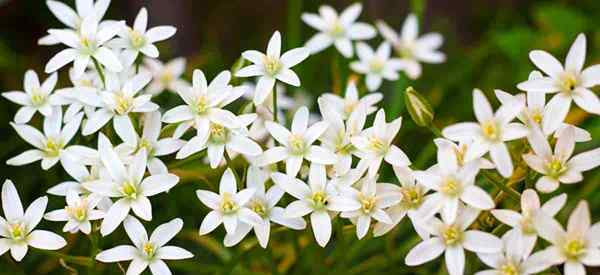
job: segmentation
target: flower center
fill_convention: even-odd
[[[136,199],[138,194],[138,189],[136,185],[132,182],[131,181],[127,181],[123,183],[121,187],[121,193],[126,197],[130,199]]]
[[[535,122],[536,124],[540,124],[541,123],[543,118],[543,114],[542,111],[536,108],[536,109],[530,111],[530,116],[531,120]]]
[[[44,152],[47,157],[57,157],[60,155],[60,151],[64,148],[64,145],[61,139],[47,138],[45,146]]]
[[[523,233],[529,235],[536,234],[536,232],[537,232],[533,223],[533,218],[532,220],[531,214],[527,213],[523,213],[523,216],[521,220],[520,221],[521,231],[522,229]]]
[[[209,139],[211,143],[218,144],[224,144],[228,141],[229,137],[229,130],[223,126],[215,123],[211,123],[210,126],[210,130]]]
[[[232,194],[225,192],[222,196],[221,207],[221,211],[225,214],[230,214],[235,212],[240,208],[237,204],[233,199],[233,198]]]
[[[314,209],[316,210],[323,209],[326,207],[327,203],[327,197],[326,193],[322,192],[323,191],[313,192],[311,199],[313,206]]]
[[[74,219],[80,222],[85,220],[87,216],[87,204],[83,203],[77,206],[69,206],[65,207],[65,209],[69,216]]]
[[[546,163],[546,167],[548,175],[549,176],[556,179],[557,178],[561,176],[567,169],[567,168],[562,162],[560,159],[556,157],[552,157],[550,161]]]
[[[517,266],[511,262],[507,262],[500,266],[499,270],[501,275],[519,275],[520,273],[520,272]]]
[[[414,42],[403,40],[405,41],[399,41],[399,43],[395,43],[394,48],[397,53],[401,58],[406,59],[413,59],[414,57]]]
[[[561,86],[563,92],[571,93],[578,85],[578,80],[577,76],[573,73],[567,72],[562,76],[561,83],[560,82]]]
[[[423,200],[423,196],[421,188],[415,185],[416,186],[402,187],[401,189],[402,197],[401,204],[407,209],[414,209],[418,208],[421,204]]]
[[[93,83],[91,79],[80,79],[79,81],[79,85],[83,87],[89,87],[94,88]]]
[[[441,235],[444,241],[447,246],[451,246],[459,244],[462,240],[463,236],[463,232],[455,225],[451,225],[444,229]]]
[[[114,97],[115,103],[115,112],[120,115],[124,115],[131,111],[133,107],[133,98],[125,95],[122,93],[116,93]]]
[[[343,111],[347,118],[348,117],[349,117],[354,110],[358,104],[358,102],[354,101],[350,102],[346,102],[344,105]]]
[[[489,121],[484,122],[481,124],[481,128],[483,133],[483,136],[487,139],[491,141],[498,141],[500,138],[500,130],[497,123],[493,120],[489,120]]]
[[[191,106],[193,112],[199,115],[203,115],[204,114],[208,111],[209,107],[209,102],[207,96],[202,95],[197,98],[195,102],[195,105]]]
[[[464,166],[465,162],[465,157],[467,149],[467,145],[466,144],[462,144],[457,148],[454,149],[458,164],[460,165],[458,166]]]
[[[154,147],[152,143],[148,140],[144,138],[141,138],[138,142],[137,149],[136,147],[136,152],[138,152],[143,149],[145,149],[148,157],[149,157],[153,156],[154,152]]]
[[[379,138],[374,136],[370,136],[372,137],[369,137],[369,143],[371,150],[372,150],[379,153],[384,155],[387,151],[388,150],[388,146]]]
[[[373,196],[369,196],[369,197],[361,195],[359,200],[361,204],[361,209],[363,213],[367,214],[369,213],[375,208],[376,204],[376,198]]]
[[[345,30],[343,26],[339,21],[340,20],[335,20],[331,25],[329,32],[330,36],[337,38],[343,37],[345,33]]]
[[[145,46],[146,42],[144,35],[137,31],[132,29],[129,30],[130,41],[133,48],[138,49],[143,48],[141,47]]]
[[[264,202],[257,200],[253,200],[252,202],[251,200],[250,206],[251,210],[263,218],[267,218],[269,213],[267,212],[269,212]]]
[[[149,259],[153,257],[156,251],[156,250],[155,246],[151,243],[149,242],[145,242],[143,246],[143,251]]]
[[[440,191],[448,196],[454,197],[459,195],[462,191],[462,187],[461,182],[456,179],[452,177],[448,177],[443,183],[441,186]]]
[[[21,241],[25,239],[26,237],[27,232],[25,224],[21,222],[17,222],[9,224],[9,232],[12,239],[16,241]]]
[[[40,88],[34,88],[31,94],[31,99],[30,99],[33,105],[38,107],[42,105],[46,102],[47,95],[43,92],[42,92]]]
[[[87,37],[81,37],[80,41],[81,47],[81,49],[84,54],[91,55],[96,51],[97,47],[96,41]]]
[[[280,70],[282,66],[278,58],[267,56],[264,61],[264,65],[266,73],[272,76],[276,75]]]
[[[578,260],[586,251],[586,246],[583,240],[576,238],[578,239],[572,239],[567,241],[563,246],[563,252],[566,257],[570,260]]]
[[[166,70],[161,75],[160,80],[164,85],[168,85],[169,84],[174,80],[174,76],[170,71]]]
[[[290,153],[294,155],[303,155],[306,151],[307,147],[303,137],[298,135],[291,135],[289,138],[288,142],[289,148]]]
[[[383,70],[385,64],[384,61],[379,58],[374,58],[369,62],[370,70],[374,73],[381,73]]]

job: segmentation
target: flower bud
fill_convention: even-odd
[[[427,99],[425,98],[412,87],[408,87],[405,92],[405,103],[407,107],[408,112],[413,120],[418,126],[425,127],[430,125],[434,118],[434,113],[433,109]]]

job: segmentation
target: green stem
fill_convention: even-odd
[[[278,114],[277,97],[277,90],[276,85],[277,87],[276,83],[273,87],[273,92],[272,90],[273,96],[273,116],[274,122],[278,123]]]
[[[83,266],[88,266],[86,267],[92,266],[94,262],[92,258],[81,256],[74,256],[68,255],[53,251],[39,249],[35,249],[35,251],[45,255],[59,259],[61,259],[66,262]]]
[[[101,65],[99,63],[94,57],[91,57],[95,67],[98,73],[103,84],[103,87],[106,88],[106,82],[104,72]]]
[[[430,124],[428,128],[436,137],[443,137],[442,133],[441,132],[435,125],[431,124]]]
[[[513,189],[507,186],[506,183],[509,181],[505,180],[498,180],[491,172],[484,170],[480,173],[497,187],[508,195],[509,197],[519,203],[521,194]]]
[[[228,168],[231,169],[235,177],[236,181],[240,186],[242,183],[240,180],[240,178],[237,172],[233,166],[232,161],[227,151],[225,149],[224,153],[224,157],[226,161]]]

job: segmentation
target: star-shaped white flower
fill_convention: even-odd
[[[351,138],[352,144],[363,154],[362,158],[369,162],[369,174],[371,178],[377,173],[383,160],[393,166],[405,167],[411,164],[410,160],[402,150],[393,144],[393,140],[401,128],[402,118],[400,117],[389,123],[385,122],[385,109],[380,109],[377,113],[372,127],[364,130],[357,136]]]
[[[180,178],[173,174],[164,174],[154,175],[144,178],[147,164],[147,154],[144,148],[135,155],[129,166],[126,166],[116,153],[107,137],[102,134],[99,134],[98,150],[100,154],[100,158],[110,177],[102,177],[97,180],[84,183],[85,188],[95,194],[108,197],[117,198],[117,200],[111,207],[106,214],[101,225],[101,234],[105,236],[113,232],[126,217],[131,209],[139,217],[145,220],[152,220],[152,207],[148,197],[167,191],[176,185]]]
[[[146,113],[158,110],[159,106],[151,101],[151,95],[146,94],[137,95],[151,80],[152,76],[146,72],[141,72],[125,80],[121,79],[118,75],[110,73],[106,75],[107,82],[106,89],[100,93],[100,99],[94,95],[85,95],[85,103],[99,107],[95,113],[89,117],[83,128],[82,135],[89,135],[98,131],[112,119],[114,128],[117,133],[126,131],[130,128],[134,128],[129,116],[130,113]]]
[[[17,112],[14,118],[15,123],[20,124],[29,122],[35,113],[38,112],[47,117],[52,114],[53,106],[59,105],[59,102],[55,92],[53,93],[58,78],[56,73],[51,75],[40,85],[38,75],[32,70],[28,70],[25,75],[24,82],[24,91],[11,91],[2,93],[2,96],[13,102],[22,106]]]
[[[579,34],[577,38],[571,47],[567,55],[564,66],[554,57],[547,52],[540,50],[531,51],[529,55],[530,59],[538,69],[544,72],[547,76],[541,78],[531,79],[521,83],[517,87],[522,90],[530,92],[545,93],[557,93],[548,103],[546,111],[554,115],[543,122],[543,126],[544,132],[552,132],[558,128],[564,120],[568,113],[573,100],[581,108],[590,113],[600,115],[600,101],[597,95],[590,89],[600,83],[600,65],[594,65],[584,69],[586,53],[586,38],[584,34]]]
[[[127,155],[135,154],[142,149],[145,149],[148,157],[147,168],[151,175],[164,174],[168,173],[167,166],[157,157],[168,155],[176,152],[183,146],[185,142],[179,139],[170,137],[159,139],[161,130],[161,115],[159,111],[153,111],[155,112],[145,113],[143,119],[143,131],[141,137],[138,134],[134,128],[128,128],[117,133],[124,143],[116,147],[117,152],[122,152]]]
[[[186,59],[182,57],[176,58],[164,64],[160,60],[149,58],[144,59],[145,68],[153,75],[153,79],[145,91],[154,96],[159,94],[165,90],[169,90],[173,92],[179,91],[180,89],[184,89],[189,86],[188,82],[182,79],[182,75],[184,74],[186,67]]]
[[[376,52],[368,45],[360,41],[357,45],[357,54],[360,60],[352,62],[350,66],[352,70],[358,73],[366,75],[366,84],[369,91],[376,91],[381,85],[382,79],[391,80],[397,80],[399,77],[398,71],[404,67],[404,62],[397,58],[390,58],[391,52],[391,46],[388,42],[381,43]]]
[[[456,143],[447,139],[441,138],[435,138],[434,142],[437,148],[437,158],[448,158],[455,157],[458,166],[463,166],[467,163],[474,161],[479,163],[479,169],[492,169],[496,166],[485,158],[471,154],[467,153],[469,150],[473,150],[471,146],[472,142],[471,140],[463,140]]]
[[[140,52],[146,56],[152,58],[159,58],[159,52],[154,43],[165,40],[171,37],[176,33],[177,29],[171,26],[160,26],[147,29],[148,19],[148,14],[146,8],[141,8],[134,22],[133,27],[124,26],[118,33],[119,38],[117,38],[110,42],[111,46],[115,48],[124,49],[121,53],[121,58],[123,66],[127,67],[133,65]]]
[[[248,208],[248,204],[256,191],[256,189],[249,187],[238,192],[236,182],[235,176],[229,167],[222,175],[219,185],[219,194],[205,190],[196,190],[197,196],[201,202],[212,210],[204,217],[199,230],[199,235],[204,235],[211,232],[223,222],[227,234],[234,234],[242,222],[254,226],[260,226],[262,219],[259,215]]]
[[[539,128],[534,129],[529,137],[529,143],[535,153],[529,153],[522,156],[527,165],[537,172],[543,175],[536,183],[536,189],[543,192],[548,193],[557,189],[560,183],[571,184],[579,182],[583,180],[582,172],[590,170],[600,165],[600,148],[581,153],[572,157],[575,146],[575,129],[568,125],[568,128],[564,130],[558,138],[553,152],[546,138],[541,132]]]
[[[460,275],[464,274],[465,260],[465,250],[480,253],[497,253],[501,251],[502,247],[502,243],[500,239],[493,234],[476,230],[467,230],[470,225],[475,221],[481,211],[467,207],[461,210],[455,221],[441,220],[433,218],[427,222],[426,229],[434,236],[421,242],[411,249],[406,257],[405,261],[408,266],[416,266],[432,260],[445,253],[445,265],[450,275]]]
[[[585,266],[600,266],[600,222],[591,226],[589,206],[586,201],[580,201],[576,208],[571,214],[569,218],[566,232],[563,228],[555,219],[543,214],[535,221],[539,236],[543,238],[553,245],[530,256],[538,261],[542,261],[550,265],[555,265],[564,264],[564,275],[586,275]]]
[[[513,232],[520,237],[520,243],[525,254],[529,255],[533,250],[537,240],[537,229],[534,221],[540,211],[549,217],[553,217],[560,211],[567,201],[567,195],[563,194],[554,197],[542,205],[536,192],[531,189],[526,189],[521,196],[521,213],[507,209],[498,209],[490,210],[493,216],[503,223],[508,225],[513,228],[510,232]]]
[[[307,13],[303,13],[301,19],[308,25],[320,32],[306,42],[305,46],[310,50],[312,55],[327,48],[333,44],[336,48],[344,57],[349,58],[353,56],[353,50],[352,41],[367,40],[376,36],[376,31],[371,25],[360,22],[355,22],[358,18],[362,10],[362,4],[356,3],[349,6],[339,15],[331,6],[325,5],[320,6],[319,10],[319,14]]]
[[[170,222],[159,225],[149,237],[144,227],[138,220],[130,215],[124,222],[124,226],[127,234],[134,245],[120,245],[110,249],[102,251],[96,256],[96,260],[107,263],[126,261],[131,261],[127,271],[127,275],[136,275],[140,274],[148,267],[153,275],[161,275],[172,274],[164,260],[180,260],[193,258],[193,254],[182,248],[174,246],[166,245],[172,238],[180,232],[183,226],[183,221],[178,218],[171,220]]]
[[[286,173],[291,176],[296,176],[300,170],[302,163],[304,159],[314,163],[329,165],[336,163],[336,156],[328,150],[320,146],[312,144],[327,130],[328,122],[323,121],[317,122],[308,128],[309,114],[308,108],[302,106],[295,114],[292,123],[290,131],[281,125],[275,122],[267,121],[265,125],[272,137],[280,143],[280,146],[276,146],[265,151],[257,163],[260,166],[266,166],[281,161],[285,161],[286,165]]]
[[[89,15],[83,19],[79,33],[73,30],[63,29],[51,29],[48,32],[63,44],[69,47],[56,54],[46,65],[45,69],[46,73],[52,73],[72,62],[74,65],[74,73],[75,77],[81,76],[93,58],[111,72],[119,72],[123,70],[123,66],[113,51],[104,45],[107,42],[115,36],[123,26],[124,22],[112,22],[99,25],[98,20],[94,15]]]
[[[330,211],[350,211],[355,210],[361,207],[359,203],[346,197],[338,195],[333,185],[327,182],[325,167],[319,164],[311,164],[308,180],[308,185],[296,178],[282,173],[277,172],[272,175],[272,179],[274,183],[296,199],[285,208],[284,216],[290,218],[302,217],[309,214],[315,239],[320,246],[325,247],[331,237],[332,229],[331,218],[329,214]]]
[[[323,100],[327,102],[331,108],[340,114],[343,120],[347,120],[354,111],[360,106],[364,106],[367,114],[368,115],[377,111],[377,107],[375,105],[383,99],[383,95],[380,93],[371,93],[359,98],[358,90],[354,81],[349,81],[345,91],[345,95],[343,98],[336,94],[332,93],[326,93],[320,96]]]
[[[92,195],[80,197],[75,190],[68,190],[66,197],[67,206],[62,209],[55,210],[48,213],[43,217],[47,220],[54,221],[68,221],[63,228],[63,232],[77,233],[79,230],[85,234],[91,234],[92,226],[90,221],[94,220],[103,219],[105,212],[95,209],[102,197]]]
[[[428,33],[419,37],[419,26],[417,17],[413,14],[409,14],[405,20],[401,31],[400,36],[390,27],[384,21],[378,21],[376,25],[383,38],[392,45],[394,49],[404,63],[404,69],[408,76],[413,79],[419,78],[422,72],[421,63],[429,63],[436,64],[444,62],[447,57],[437,49],[443,44],[443,37],[438,33]]]
[[[111,0],[80,0],[75,2],[75,10],[62,2],[51,0],[47,0],[46,3],[49,9],[56,18],[67,27],[78,32],[80,31],[83,19],[89,16],[93,16],[99,20],[103,18],[110,4]],[[61,42],[51,34],[50,34],[43,37],[38,40],[38,45],[55,45]]]
[[[528,128],[524,124],[511,122],[523,108],[522,101],[511,101],[510,104],[504,104],[494,113],[489,102],[481,90],[474,88],[473,95],[473,106],[476,118],[479,123],[469,122],[459,123],[446,127],[442,132],[444,137],[456,141],[472,140],[471,148],[467,152],[466,159],[471,159],[480,157],[489,152],[492,161],[501,175],[506,178],[510,177],[513,172],[513,164],[507,147],[504,142],[521,138],[527,136],[529,132]]]
[[[240,69],[236,74],[237,77],[248,77],[259,76],[253,101],[256,106],[263,103],[267,97],[271,94],[277,80],[298,87],[300,86],[300,80],[294,71],[290,69],[304,60],[309,56],[309,50],[303,47],[295,48],[286,52],[281,55],[281,36],[277,30],[269,41],[266,52],[266,55],[256,50],[249,50],[242,53],[243,57],[254,64]]]
[[[60,249],[66,245],[66,241],[60,236],[52,232],[44,230],[34,230],[42,219],[48,202],[48,198],[44,196],[37,199],[24,211],[17,191],[12,181],[6,180],[2,187],[1,200],[5,218],[0,217],[0,232],[2,232],[0,239],[0,256],[10,249],[11,256],[17,261],[21,261],[28,251],[28,246],[40,249],[49,250],[56,250]]]

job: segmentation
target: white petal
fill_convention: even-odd
[[[600,165],[600,148],[595,149],[581,153],[573,157],[568,163],[569,168],[578,171],[587,171],[592,169]]]
[[[160,27],[156,27],[149,29],[146,33],[147,44],[148,43],[152,43],[165,40],[171,37],[175,34],[177,30],[175,27],[169,26],[158,26]]]
[[[128,216],[123,222],[124,227],[127,234],[129,238],[136,247],[142,247],[148,240],[148,236],[146,230],[142,224],[139,220],[132,216]]]
[[[120,199],[112,205],[106,214],[101,225],[101,229],[100,231],[103,236],[105,236],[113,232],[118,226],[126,217],[129,212],[130,208],[130,203],[124,199]]]
[[[183,221],[179,217],[157,227],[151,235],[150,241],[157,246],[161,247],[165,245],[169,241],[178,233],[180,232],[183,226]]]
[[[326,211],[319,211],[311,213],[310,219],[311,217],[311,224],[315,238],[317,242],[321,247],[325,247],[329,241],[331,234],[331,219]]]
[[[489,194],[480,188],[474,185],[471,185],[466,187],[461,196],[461,200],[469,205],[474,207],[480,209],[486,210],[494,208],[494,203],[493,199],[489,195]]]
[[[513,166],[511,158],[508,149],[504,143],[499,143],[491,146],[490,151],[490,156],[495,165],[499,172],[503,177],[507,178],[511,176],[513,172]]]
[[[562,66],[558,60],[547,52],[539,50],[535,50],[530,52],[529,57],[530,59],[537,67],[548,75],[556,79],[560,77],[560,75],[564,70]]]
[[[300,48],[296,48],[288,51],[281,56],[280,61],[285,67],[289,68],[294,66],[298,64],[304,60],[309,56],[309,52],[307,48],[301,47]]]
[[[418,244],[410,250],[406,257],[405,262],[408,266],[413,266],[420,265],[426,262],[428,262],[436,258],[444,252],[445,246],[441,238],[435,237],[430,239],[425,240]]]
[[[15,220],[23,218],[24,212],[23,207],[20,199],[16,189],[14,185],[11,180],[5,180],[5,181],[2,187],[2,192],[1,196],[2,200],[2,206],[4,213],[5,217],[9,220]]]
[[[138,251],[134,246],[128,245],[121,245],[110,249],[102,251],[96,256],[96,260],[107,263],[124,261],[128,261],[134,259]]]
[[[209,233],[211,232],[219,226],[223,221],[222,215],[216,211],[210,211],[204,218],[201,224],[199,232],[200,235],[204,235]]]
[[[575,72],[580,72],[582,69],[585,62],[586,52],[586,38],[584,34],[579,34],[574,42],[571,47],[567,55],[565,62],[565,70]]]
[[[445,254],[445,261],[446,265],[449,275],[460,275],[464,274],[465,257],[463,248],[460,246],[453,246],[447,248]]]
[[[182,248],[173,246],[163,246],[156,252],[157,257],[164,260],[180,260],[192,258],[195,256],[190,252]]]
[[[497,253],[501,251],[502,247],[502,243],[500,239],[490,233],[473,230],[464,232],[464,236],[463,245],[465,249],[475,252],[480,253]]]
[[[65,240],[60,236],[52,232],[43,230],[35,230],[29,234],[27,243],[31,246],[39,249],[50,250],[57,250],[63,248],[67,244]]]

